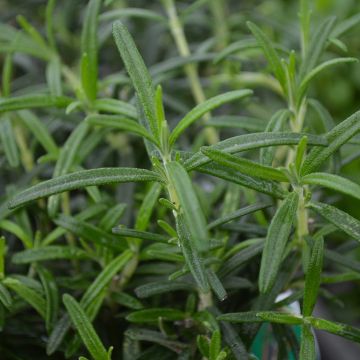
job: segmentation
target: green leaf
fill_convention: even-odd
[[[334,26],[335,21],[335,17],[330,17],[323,22],[317,29],[311,38],[311,39],[305,58],[302,63],[300,69],[300,78],[302,79],[309,74],[312,69],[316,66],[321,55],[324,49],[325,49],[326,43]]]
[[[48,130],[35,114],[33,112],[26,110],[22,110],[18,112],[18,113],[24,124],[32,133],[47,152],[50,154],[58,155],[59,150]]]
[[[324,106],[322,103],[317,100],[313,99],[308,99],[307,102],[315,111],[319,117],[324,128],[326,132],[332,131],[330,130],[335,127],[336,124],[334,120],[328,110]]]
[[[261,322],[265,321],[261,318],[256,316],[258,312],[256,311],[248,311],[250,312],[230,313],[224,314],[217,317],[218,320],[230,322],[235,323],[242,323],[251,322],[249,323],[256,322]]]
[[[9,207],[13,208],[24,205],[32,201],[37,199],[66,191],[83,188],[87,186],[102,185],[114,183],[132,182],[151,181],[161,181],[159,175],[154,172],[148,170],[132,168],[99,168],[97,169],[85,170],[74,173],[64,175],[38,184],[16,195],[9,203]]]
[[[6,230],[7,231],[13,234],[19,239],[21,240],[25,248],[30,248],[33,246],[33,242],[31,238],[28,234],[21,226],[14,222],[5,219],[0,221],[0,229]]]
[[[135,119],[137,119],[137,113],[136,108],[132,105],[126,102],[117,99],[108,98],[104,98],[95,100],[93,105],[95,109],[102,112],[107,112],[112,114],[123,115],[128,118]]]
[[[196,337],[197,342],[197,346],[202,355],[206,358],[209,358],[209,342],[208,338],[204,335],[197,335],[197,339]]]
[[[315,171],[318,168],[333,154],[344,144],[350,139],[357,134],[360,130],[360,111],[358,111],[339,124],[330,131],[325,135],[326,139],[328,142],[328,146],[324,148],[314,148],[309,154],[304,162],[301,170],[301,174],[303,176]]]
[[[310,134],[284,133],[285,132],[273,133],[266,132],[262,133],[245,134],[226,139],[208,148],[217,150],[221,150],[231,154],[260,148],[278,145],[297,145],[303,136],[308,136],[308,145],[327,146],[327,140],[323,137]],[[184,164],[185,168],[189,171],[194,169],[209,162],[209,158],[200,152],[197,152],[185,161]]]
[[[120,21],[116,21],[113,25],[113,35],[119,52],[125,65],[127,71],[131,79],[142,106],[149,125],[153,135],[157,138],[159,131],[157,127],[155,96],[155,92],[153,87],[151,78],[138,50],[137,49],[133,39],[125,26]]]
[[[223,151],[216,150],[209,147],[203,147],[201,150],[204,154],[212,160],[224,166],[240,172],[246,175],[253,176],[263,179],[268,180],[273,180],[283,182],[289,182],[288,178],[283,174],[283,172],[275,168],[268,166],[261,165],[257,163],[247,159],[238,157],[227,153]]]
[[[0,113],[2,112],[34,108],[40,108],[53,107],[64,108],[71,103],[72,99],[62,96],[54,96],[38,94],[36,95],[24,95],[15,97],[1,98],[0,101]]]
[[[54,220],[56,224],[73,233],[85,240],[90,242],[96,244],[101,247],[107,247],[111,249],[118,250],[124,250],[127,246],[123,243],[119,241],[113,234],[106,232],[95,226],[91,224],[84,221],[81,221],[73,217],[64,215],[61,215]]]
[[[88,132],[90,126],[85,122],[81,122],[72,132],[66,141],[61,150],[54,170],[53,177],[58,177],[67,174],[71,169],[75,163],[77,154],[79,153],[80,146]],[[60,201],[60,196],[54,196],[49,198],[48,205],[48,210],[49,214],[53,217],[56,215]]]
[[[153,213],[162,188],[161,184],[157,183],[151,183],[147,193],[143,201],[137,214],[135,225],[135,229],[140,230],[144,230],[148,227],[151,217]]]
[[[140,323],[157,322],[160,318],[164,320],[171,321],[184,320],[186,316],[182,311],[176,309],[168,308],[150,308],[141,310],[130,313],[126,318],[129,322]]]
[[[94,321],[101,307],[103,302],[106,295],[105,291],[103,291],[93,302],[86,312],[86,315],[90,322]],[[81,346],[81,338],[76,334],[67,345],[65,353],[65,358],[69,358],[75,355],[74,354],[78,352],[78,351]]]
[[[101,219],[99,223],[99,227],[105,231],[110,231],[114,225],[118,223],[124,214],[125,211],[127,206],[125,203],[120,203],[118,204],[117,204],[112,207],[108,208],[106,213],[105,214]]]
[[[161,15],[157,12],[146,9],[138,8],[122,8],[120,9],[115,9],[105,12],[100,15],[100,21],[112,21],[117,20],[120,18],[137,18],[151,20],[158,22],[167,23],[167,19]]]
[[[157,242],[167,242],[169,239],[169,237],[162,235],[154,233],[125,228],[123,226],[113,227],[112,231],[114,234],[119,235],[125,237],[136,238]]]
[[[0,134],[1,142],[3,146],[6,158],[9,163],[10,167],[18,167],[20,163],[20,159],[19,152],[14,131],[11,121],[8,115],[4,114],[0,120]]]
[[[207,270],[207,275],[210,286],[220,301],[224,301],[227,297],[228,296],[226,291],[222,283],[219,279],[216,273],[210,268],[208,269]]]
[[[321,238],[314,240],[313,248],[312,248],[310,260],[308,267],[306,271],[305,284],[303,303],[303,316],[309,316],[311,315],[316,302],[319,288],[321,280],[321,274],[323,261],[324,251],[324,242],[322,236]]]
[[[176,126],[171,133],[169,140],[171,146],[173,145],[179,136],[193,123],[200,118],[206,113],[226,103],[240,99],[249,96],[253,94],[252,90],[244,89],[246,90],[238,90],[225,93],[214,97],[209,99],[198,105],[194,108],[183,118],[179,122]]]
[[[114,276],[130,261],[133,256],[133,254],[130,250],[126,250],[121,254],[114,259],[101,271],[92,284],[88,287],[81,300],[81,304],[86,310],[94,300],[104,289],[109,283]]]
[[[81,68],[81,74],[82,86],[88,99],[92,101],[96,98],[97,90],[98,66],[97,56],[98,48],[97,34],[98,26],[98,16],[101,4],[101,0],[90,0],[85,12],[81,37],[81,51],[82,55]]]
[[[99,274],[88,288],[82,297],[80,303],[82,307],[87,311],[95,301],[116,274],[129,262],[133,255],[130,250],[126,250],[110,262]],[[71,324],[68,317],[64,316],[58,321],[51,334],[47,346],[47,354],[50,355],[55,352],[62,342],[69,329]]]
[[[221,350],[221,334],[219,330],[217,330],[213,332],[210,343],[209,352],[209,359],[212,360],[217,360],[219,354]]]
[[[177,236],[176,230],[168,223],[166,221],[162,220],[157,220],[157,224],[171,237],[176,238]]]
[[[219,218],[208,224],[208,228],[209,230],[239,218],[257,211],[265,209],[271,206],[271,204],[269,203],[259,203],[257,204],[252,204],[234,211]]]
[[[303,319],[302,316],[294,314],[285,313],[272,311],[265,311],[261,312],[257,312],[256,315],[258,317],[264,321],[275,323],[294,325],[299,325],[303,323]]]
[[[61,76],[62,76],[61,71],[61,62],[58,56],[53,56],[49,62],[48,63],[46,69],[46,78],[51,95],[56,96],[61,96],[63,93],[62,89]]]
[[[10,95],[11,89],[11,83],[13,72],[13,55],[11,51],[4,56],[4,59],[2,73],[2,96],[6,97]]]
[[[314,337],[310,326],[309,326],[305,324],[302,326],[301,337],[301,342],[300,349],[299,360],[316,360],[316,354]]]
[[[163,130],[162,128],[164,123],[166,123],[164,107],[163,102],[163,93],[161,85],[158,85],[156,88],[155,95],[156,113],[158,124],[158,128],[162,131],[160,131],[162,134]]]
[[[276,212],[270,224],[268,231],[262,256],[259,277],[259,288],[261,293],[267,293],[272,287],[275,281],[282,262],[285,249],[296,214],[299,197],[298,193],[292,192],[285,199]]]
[[[91,115],[86,118],[87,122],[93,125],[112,128],[118,130],[127,131],[138,135],[147,139],[153,143],[157,143],[153,136],[148,132],[146,128],[139,124],[134,120],[128,119],[122,116],[116,115]]]
[[[313,327],[319,330],[323,330],[356,342],[360,343],[360,329],[344,324],[323,319],[311,317],[308,317],[307,320]]]
[[[188,291],[191,290],[196,290],[192,283],[180,281],[161,281],[159,282],[152,282],[142,285],[138,286],[135,290],[136,295],[140,298],[147,298],[156,295],[166,293],[173,291],[184,290]]]
[[[301,178],[301,182],[304,184],[320,185],[351,196],[357,199],[360,199],[360,185],[357,184],[343,177],[337,175],[326,173],[312,173]]]
[[[278,55],[271,42],[262,30],[257,26],[251,22],[248,21],[247,24],[248,27],[253,34],[263,51],[265,56],[269,63],[273,73],[283,88],[284,90],[286,81],[285,76],[285,72],[280,59]]]
[[[291,114],[288,109],[280,109],[271,117],[266,127],[265,132],[275,133],[277,132],[281,132],[286,122]],[[275,155],[276,147],[261,147],[260,150],[260,154],[259,158],[262,165],[271,166]]]
[[[29,36],[45,50],[47,49],[47,45],[44,39],[37,29],[30,24],[24,16],[20,15],[19,14],[16,18],[16,19],[18,23],[25,32],[27,32]]]
[[[358,25],[360,22],[360,13],[358,13],[342,21],[336,25],[331,34],[332,39],[333,38],[338,38],[338,37],[343,35],[354,27]]]
[[[308,203],[308,207],[316,212],[331,223],[358,241],[360,241],[360,221],[345,212],[334,207],[330,205],[321,203],[322,202],[316,202],[312,201]]]
[[[40,295],[33,289],[29,287],[24,283],[17,279],[9,277],[5,278],[2,283],[15,292],[25,301],[31,305],[39,314],[42,318],[46,318],[46,303],[44,298]]]
[[[358,59],[349,57],[345,58],[337,58],[326,61],[319,65],[313,69],[308,73],[306,75],[302,81],[301,82],[298,89],[297,98],[298,106],[301,102],[304,95],[309,84],[313,79],[316,76],[322,71],[328,68],[341,63],[345,63],[358,62]]]
[[[216,64],[233,54],[238,52],[247,50],[251,49],[255,49],[259,47],[260,46],[256,40],[257,39],[244,39],[237,41],[233,42],[228,46],[222,50],[219,54],[217,54],[214,60],[215,65]]]
[[[284,198],[287,193],[280,185],[273,181],[270,181],[257,178],[242,174],[234,170],[221,165],[214,163],[203,165],[201,167],[197,167],[196,170],[202,173],[208,174],[248,188],[273,196],[277,198]]]
[[[238,333],[239,333],[237,329],[236,329],[230,324],[225,322],[221,322],[220,324],[222,333],[222,336],[226,344],[228,345],[232,352],[232,355],[236,358],[234,359],[240,360],[245,359],[248,355],[246,348],[246,347],[243,342]],[[216,316],[221,314],[216,308],[215,312]]]
[[[209,236],[208,236],[206,220],[195,192],[190,178],[183,166],[177,162],[173,161],[166,164],[166,169],[168,174],[169,186],[174,193],[171,200],[175,202],[175,206],[178,207],[178,213],[185,222],[187,229],[190,233],[191,240],[196,248],[201,251],[207,250],[209,243]]]
[[[124,292],[118,292],[120,293],[116,293],[112,294],[113,299],[118,303],[124,306],[133,310],[139,310],[144,308],[143,304],[137,299],[134,297]]]
[[[54,15],[54,11],[56,4],[56,0],[48,0],[45,12],[46,28],[46,33],[47,39],[51,48],[55,50],[56,46],[54,34],[53,21]]]
[[[176,218],[176,228],[178,235],[181,247],[186,263],[190,270],[197,284],[201,290],[205,293],[209,291],[209,285],[205,270],[204,262],[200,254],[195,246],[194,240],[191,236],[190,230],[188,228],[185,220],[183,214],[178,214]]]
[[[0,282],[0,303],[1,303],[7,308],[9,308],[12,304],[12,298],[9,292],[5,286],[3,286]]]
[[[76,247],[71,246],[53,245],[44,247],[29,249],[15,253],[12,258],[12,262],[15,264],[26,264],[41,261],[45,261],[63,259],[77,259],[86,258],[87,256],[86,252]]]
[[[93,205],[88,207],[77,215],[75,215],[75,218],[82,221],[88,220],[97,216],[99,216],[104,212],[106,208],[106,204],[95,204]],[[62,236],[66,233],[66,230],[62,228],[58,227],[57,227],[52,231],[44,238],[42,242],[42,246],[46,246],[52,243]],[[103,229],[107,231],[111,230],[112,225],[111,227],[110,225],[110,229]],[[112,218],[116,220],[116,216]],[[110,211],[111,207],[109,210]],[[100,222],[99,225],[100,227]]]
[[[307,142],[308,142],[307,136],[304,136],[301,140],[296,150],[295,163],[295,168],[297,173],[299,173],[305,157],[306,157]]]
[[[218,275],[223,278],[227,275],[229,275],[233,272],[238,270],[240,266],[245,264],[259,254],[260,254],[264,246],[263,241],[259,242],[261,243],[256,243],[246,248],[239,251],[225,262],[223,263]]]
[[[37,264],[36,269],[38,273],[44,290],[46,303],[45,317],[46,327],[49,332],[52,329],[54,325],[58,315],[59,303],[59,294],[57,285],[55,280],[52,274],[48,270],[38,265]]]
[[[81,306],[73,297],[68,294],[63,294],[63,301],[72,321],[82,340],[87,349],[94,359],[99,360],[108,360],[107,353],[101,341],[95,331],[93,327],[86,314]]]
[[[186,348],[187,345],[178,341],[170,340],[168,338],[164,333],[152,330],[141,328],[130,328],[125,331],[125,336],[133,340],[143,341],[147,341],[153,343],[161,345],[177,353],[182,349]],[[153,359],[157,354],[153,354],[149,354],[149,359]],[[160,353],[159,359],[163,359],[163,357]],[[131,356],[128,360],[134,359]]]
[[[5,275],[5,264],[6,246],[6,240],[4,236],[0,236],[0,279],[3,279]]]

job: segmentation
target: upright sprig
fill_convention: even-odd
[[[3,73],[3,98],[0,102],[0,112],[4,114],[2,141],[9,164],[18,167],[22,140],[12,134],[12,120],[6,120],[7,114],[15,114],[47,153],[39,159],[43,164],[56,163],[52,179],[37,184],[12,196],[9,203],[10,211],[2,211],[0,225],[7,235],[0,238],[0,315],[7,310],[10,318],[22,310],[19,301],[34,310],[45,325],[48,356],[62,349],[66,357],[76,356],[82,343],[94,359],[111,359],[112,346],[107,350],[96,330],[101,322],[95,321],[104,305],[108,307],[105,315],[121,323],[124,359],[140,357],[140,341],[157,344],[144,351],[143,356],[162,356],[164,349],[189,357],[203,356],[212,360],[221,360],[228,357],[247,358],[251,343],[261,323],[270,322],[282,350],[295,346],[283,326],[300,326],[301,331],[300,359],[316,359],[313,329],[324,330],[360,342],[359,330],[348,325],[314,317],[313,312],[324,283],[358,278],[359,263],[327,247],[327,236],[337,229],[360,242],[360,221],[344,211],[324,202],[322,191],[326,188],[360,200],[360,185],[338,174],[332,174],[327,162],[360,131],[359,111],[335,126],[321,103],[309,97],[310,84],[318,73],[336,64],[354,62],[354,58],[336,58],[320,63],[328,45],[344,47],[338,37],[360,21],[360,16],[338,24],[331,17],[315,28],[311,21],[309,0],[300,1],[300,33],[301,55],[273,43],[256,24],[247,23],[255,39],[243,39],[220,52],[218,59],[240,50],[260,48],[269,64],[271,75],[258,73],[239,73],[252,84],[265,84],[281,97],[284,105],[268,119],[231,115],[213,118],[211,112],[224,104],[235,103],[252,95],[252,90],[238,89],[205,99],[193,61],[214,58],[211,54],[191,54],[174,1],[164,0],[170,22],[160,15],[146,9],[115,9],[99,14],[111,1],[90,0],[86,8],[77,64],[73,69],[64,64],[57,46],[53,20],[55,1],[50,0],[46,9],[46,38],[23,17],[17,18],[22,31],[12,44],[7,39],[9,28],[4,34],[7,52]],[[98,27],[102,20],[133,16],[169,25],[183,58],[170,66],[185,66],[197,104],[172,127],[162,88],[150,74],[161,70],[148,69],[126,26],[118,20],[113,25],[114,40],[128,75],[111,74],[116,90],[105,89],[98,70]],[[125,132],[143,139],[151,170],[128,165],[83,170],[82,163],[106,135],[107,144],[118,150],[129,138],[112,134],[110,130]],[[12,53],[22,51],[46,62],[47,93],[11,96]],[[247,132],[220,141],[211,136],[209,145],[195,152],[183,151],[180,140],[203,118],[207,118],[210,126],[237,127]],[[48,129],[31,110],[38,108],[60,109],[62,116],[82,114],[62,148],[57,145]],[[24,249],[13,255],[11,262],[28,270],[28,276],[8,273],[5,263],[8,233],[20,240]],[[40,229],[34,234],[28,212],[19,208],[49,196],[47,212],[43,200],[37,202],[40,213],[33,216]],[[310,107],[320,114],[325,130],[325,134],[315,135],[307,113]],[[349,268],[353,272],[329,275],[322,273],[329,260]],[[176,290],[184,292],[187,300],[164,305],[163,299]],[[57,278],[57,261],[70,262],[69,276]],[[289,313],[286,305],[301,300],[301,314]],[[125,84],[125,102],[115,98],[118,84]],[[118,202],[120,192],[132,199],[128,204]],[[95,155],[108,165],[111,159],[100,152]],[[291,294],[281,301],[277,296],[288,289]],[[200,183],[193,181],[192,172],[201,173]],[[85,189],[88,197],[79,192],[70,196],[67,192]],[[110,192],[114,184],[122,184],[119,192]],[[229,323],[246,323],[240,331]],[[241,198],[253,204],[239,208]],[[135,193],[129,183],[136,183],[140,191]],[[205,2],[199,1],[189,7],[200,8]],[[258,224],[247,222],[252,215]],[[258,149],[259,162],[253,155]],[[250,282],[258,272],[257,282]],[[85,207],[77,198],[87,201]],[[328,225],[318,221],[317,214]],[[77,299],[69,294],[72,288]],[[69,243],[62,242],[65,234]],[[211,187],[211,192],[200,188]]]

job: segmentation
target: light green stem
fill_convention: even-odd
[[[227,45],[229,37],[229,33],[227,25],[226,6],[226,1],[224,0],[221,1],[217,0],[210,0],[210,6],[211,10],[214,20],[214,29],[216,40],[216,47],[218,51],[224,49]]]
[[[183,27],[177,13],[175,4],[173,0],[163,0],[164,6],[169,18],[169,26],[179,52],[182,57],[189,57],[191,54],[187,40],[184,31]],[[185,72],[189,81],[192,93],[196,103],[198,104],[203,103],[206,99],[200,80],[198,73],[197,68],[194,64],[188,64],[184,66]],[[204,129],[205,133],[206,139],[209,144],[214,144],[218,141],[218,137],[217,133],[214,128],[208,127]],[[208,113],[203,116],[203,120],[206,121],[210,119],[211,115],[212,114]]]

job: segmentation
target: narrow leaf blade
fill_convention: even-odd
[[[90,321],[86,315],[83,309],[77,301],[73,297],[68,294],[64,294],[63,301],[72,321],[82,340],[91,355],[94,359],[103,360],[108,360],[107,352],[98,336],[95,331]]]
[[[333,206],[319,202],[311,201],[308,205],[310,209],[314,210],[316,212],[331,223],[358,241],[360,241],[360,221],[343,211]]]
[[[113,26],[113,35],[118,49],[121,56],[143,108],[150,128],[154,136],[157,136],[159,130],[157,127],[155,99],[155,93],[150,75],[138,50],[137,49],[133,39],[125,26],[121,21],[116,21]]]
[[[89,186],[110,184],[114,183],[148,181],[159,181],[160,179],[159,175],[154,172],[148,170],[132,168],[99,168],[97,169],[85,170],[61,176],[38,184],[22,192],[14,197],[9,203],[9,207],[13,208],[24,205],[32,201],[37,199],[66,191],[82,188]]]
[[[357,184],[343,177],[337,175],[326,173],[312,173],[302,177],[301,181],[305,184],[318,185],[326,187],[348,195],[360,200],[360,185]]]
[[[174,144],[178,137],[193,123],[200,118],[206,113],[226,103],[240,99],[249,96],[253,94],[252,90],[238,90],[229,92],[213,97],[198,105],[194,108],[182,119],[180,121],[173,130],[171,134],[169,139],[170,145]]]
[[[269,291],[275,282],[277,274],[281,265],[283,256],[287,241],[289,237],[294,219],[295,219],[299,196],[296,192],[291,192],[278,209],[271,222],[266,239],[260,267],[259,282],[259,288],[262,293],[265,293]]]

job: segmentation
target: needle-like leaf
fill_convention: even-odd
[[[281,182],[289,182],[288,178],[285,176],[283,172],[275,168],[268,166],[261,165],[257,163],[250,160],[232,155],[225,152],[214,149],[208,147],[204,147],[200,150],[212,160],[224,166],[240,172],[246,175],[253,176],[263,179],[268,180],[273,180]]]
[[[81,338],[87,349],[94,359],[99,360],[108,360],[107,352],[97,334],[81,305],[71,296],[68,294],[64,294],[63,301],[73,323]]]
[[[57,245],[53,245],[44,247],[29,249],[16,253],[12,258],[12,262],[16,264],[24,264],[37,262],[42,261],[54,260],[59,259],[78,259],[87,257],[86,252],[76,247],[65,246]]]
[[[185,223],[195,247],[201,251],[208,249],[209,240],[209,236],[207,232],[207,227],[206,220],[195,192],[189,176],[181,164],[177,162],[169,162],[166,167],[168,174],[170,185],[174,193],[172,201],[175,201],[178,211]]]
[[[179,136],[192,124],[206,113],[226,103],[240,99],[249,96],[253,94],[252,90],[239,90],[233,91],[213,97],[198,105],[194,108],[182,119],[180,121],[173,130],[171,134],[169,139],[170,145],[173,145]]]
[[[311,201],[308,205],[310,209],[315,211],[327,220],[346,233],[358,241],[360,241],[360,221],[356,219],[347,213],[333,206],[319,202]]]
[[[360,131],[360,111],[358,111],[340,123],[325,135],[326,139],[328,142],[328,146],[323,148],[316,148],[312,149],[310,153],[307,157],[301,169],[301,175],[306,175],[317,170],[322,164],[344,144],[347,142]]]
[[[98,24],[98,14],[100,10],[101,0],[90,0],[85,12],[84,24],[81,36],[81,52],[82,56],[81,63],[81,76],[82,86],[87,98],[91,101],[95,100],[97,92],[98,66],[97,54],[98,48],[97,34]]]
[[[324,242],[322,237],[318,239],[314,240],[314,244],[312,250],[310,259],[307,271],[306,270],[305,286],[303,304],[303,316],[311,316],[317,297],[320,283],[321,279],[322,266],[324,253]]]
[[[268,292],[274,284],[275,280],[283,259],[284,252],[296,214],[299,197],[298,192],[291,192],[286,198],[277,211],[270,224],[262,256],[259,278],[259,288],[262,293]]]
[[[131,79],[145,113],[149,125],[152,132],[156,138],[159,133],[157,126],[155,98],[155,93],[150,75],[138,50],[137,49],[133,39],[125,26],[121,21],[116,21],[113,26],[113,34],[117,47],[126,67],[128,73]]]
[[[343,177],[337,175],[326,173],[312,173],[301,178],[302,183],[307,184],[318,185],[326,187],[348,195],[360,200],[360,185],[357,184]]]
[[[38,184],[16,195],[9,203],[9,207],[13,208],[24,205],[32,201],[37,199],[66,191],[83,188],[89,186],[110,184],[115,183],[147,181],[160,181],[160,176],[156,173],[148,170],[129,168],[101,168],[97,169],[85,170],[61,176]]]
[[[316,360],[316,353],[314,337],[310,326],[305,324],[302,327],[301,338],[300,351],[300,355],[299,359],[302,360]]]
[[[93,125],[111,128],[118,130],[127,131],[138,135],[151,141],[151,142],[156,144],[156,141],[152,135],[148,132],[146,128],[139,124],[134,120],[128,119],[122,116],[116,115],[91,115],[86,118],[87,122]]]
[[[254,24],[250,22],[247,22],[247,25],[255,37],[260,46],[261,46],[265,56],[269,62],[271,68],[275,76],[283,88],[285,89],[285,72],[283,66],[279,57],[271,42],[265,34],[261,31],[259,27]]]
[[[308,145],[316,145],[324,148],[327,144],[325,137],[317,136],[310,134],[285,133],[283,132],[273,133],[265,132],[263,133],[255,133],[236,136],[222,141],[210,147],[212,149],[221,150],[231,154],[265,147],[283,145],[297,145],[303,136],[308,136]],[[185,161],[184,165],[187,170],[192,170],[211,161],[201,152],[197,152]]]
[[[55,107],[64,108],[72,102],[71,98],[60,96],[56,96],[44,95],[40,94],[38,95],[23,95],[21,96],[4,98],[0,99],[0,113],[2,112],[18,110],[25,109],[38,108]]]

